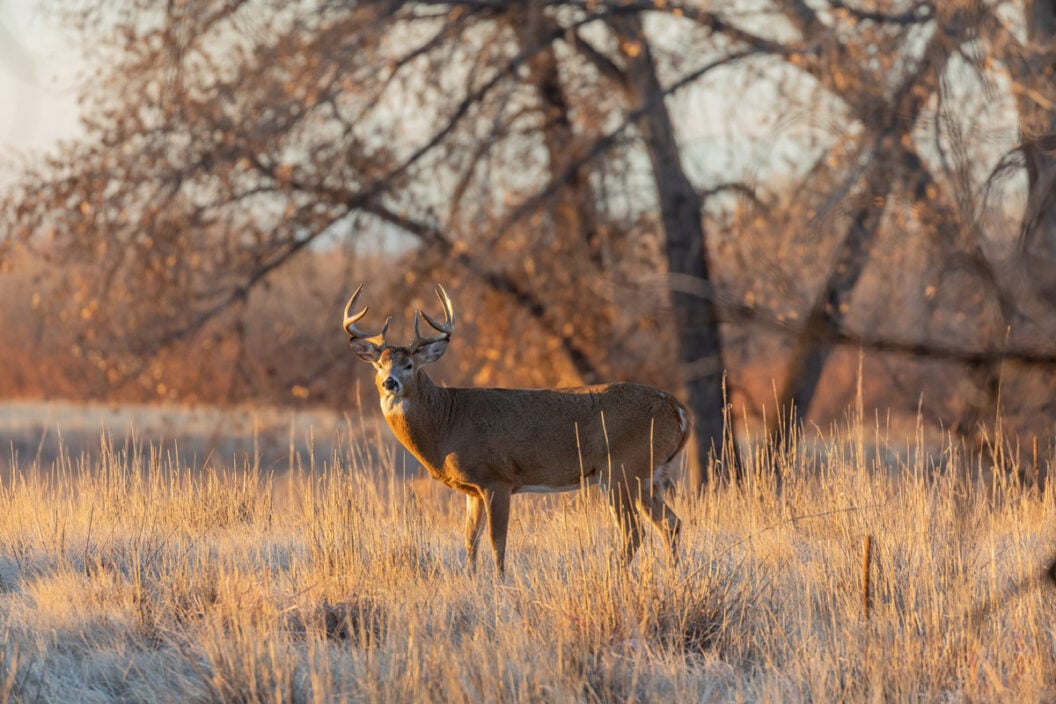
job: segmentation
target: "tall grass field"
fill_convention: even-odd
[[[556,496],[515,496],[505,579],[497,579],[486,548],[474,573],[464,569],[463,496],[416,472],[382,426],[355,413],[321,439],[312,428],[290,432],[285,453],[187,454],[173,441],[149,441],[122,428],[100,427],[92,445],[43,453],[13,451],[0,485],[0,700],[28,702],[837,702],[846,701],[1035,702],[1056,700],[1056,587],[1044,573],[1056,554],[1054,493],[1020,481],[1030,468],[1012,452],[974,454],[951,442],[939,447],[856,419],[778,456],[764,445],[745,451],[749,474],[743,483],[713,483],[701,496],[678,490],[671,503],[684,521],[680,562],[670,565],[654,530],[628,570],[618,562],[618,529],[597,489]],[[774,470],[785,477],[776,490]]]

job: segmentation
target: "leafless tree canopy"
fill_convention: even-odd
[[[84,83],[85,136],[29,167],[4,198],[2,252],[12,283],[11,330],[36,344],[7,393],[68,393],[220,401],[248,398],[346,403],[356,376],[336,328],[340,306],[360,278],[396,313],[443,280],[472,324],[450,374],[468,383],[537,385],[632,377],[683,392],[697,416],[699,460],[722,446],[724,402],[745,403],[750,414],[832,416],[848,398],[861,349],[869,403],[906,412],[922,402],[928,420],[975,434],[998,416],[1051,437],[1056,287],[1054,10],[1043,2],[796,1],[720,2],[342,2],[71,0],[57,5],[96,68]]]

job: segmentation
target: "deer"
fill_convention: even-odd
[[[630,564],[643,538],[642,526],[637,510],[660,531],[672,561],[676,561],[681,521],[665,500],[665,492],[673,483],[672,476],[689,435],[690,417],[686,408],[669,392],[634,383],[613,383],[557,389],[466,388],[437,386],[424,369],[443,357],[455,328],[455,312],[446,291],[438,284],[435,291],[445,318],[440,323],[423,310],[415,310],[412,342],[405,346],[390,344],[385,337],[393,317],[389,314],[379,333],[371,334],[357,326],[370,309],[352,312],[364,287],[361,283],[345,305],[343,327],[350,337],[350,348],[360,359],[373,364],[383,417],[397,439],[437,481],[466,494],[465,544],[467,568],[474,570],[482,526],[486,519],[497,574],[503,577],[512,494],[573,491],[596,483],[603,487],[622,534],[624,564]],[[421,335],[421,317],[439,334]]]

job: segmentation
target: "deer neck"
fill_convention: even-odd
[[[450,415],[451,403],[449,390],[435,385],[424,372],[418,372],[416,383],[417,394],[398,398],[382,397],[382,408],[386,421],[399,441],[431,471],[439,469],[443,462],[441,443],[445,436],[444,425]]]

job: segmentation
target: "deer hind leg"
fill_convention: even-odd
[[[507,486],[495,489],[487,488],[482,491],[483,502],[486,512],[491,542],[497,571],[500,576],[504,576],[504,560],[510,508],[511,492]]]
[[[649,521],[655,525],[662,535],[669,551],[672,561],[677,562],[678,558],[678,541],[681,528],[681,521],[675,513],[659,495],[644,496],[639,504]]]
[[[625,563],[629,564],[633,558],[642,540],[642,529],[639,517],[634,508],[634,498],[628,487],[620,482],[608,488],[608,496],[612,510],[623,536],[624,558]]]
[[[471,570],[475,569],[477,552],[485,513],[485,502],[480,496],[467,494],[466,501],[467,509],[465,529],[465,541],[467,553],[467,568]]]
[[[660,465],[655,469],[651,483],[647,487],[643,487],[642,494],[639,498],[639,506],[650,522],[655,525],[663,537],[673,561],[677,561],[678,555],[678,541],[681,528],[681,521],[664,499],[669,480],[667,472],[669,468],[665,465]]]

